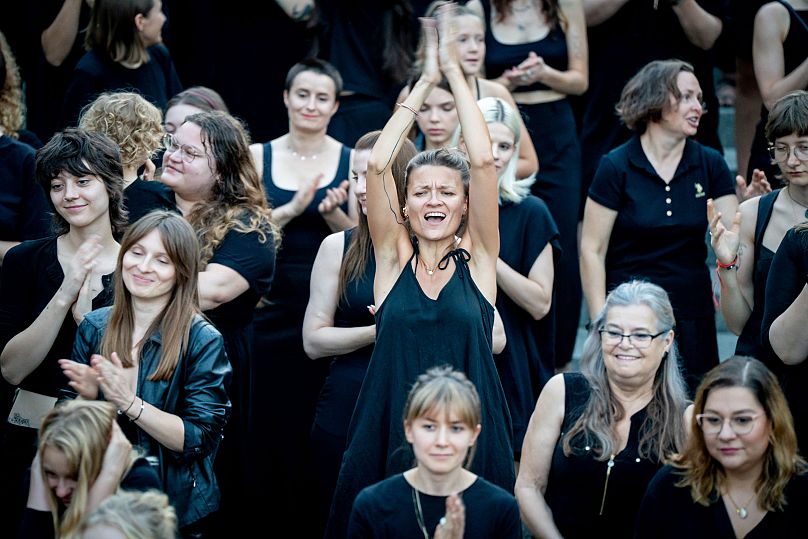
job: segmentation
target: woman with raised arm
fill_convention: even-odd
[[[455,49],[456,29],[449,24],[450,14],[440,11],[440,55],[434,19],[423,19],[427,53],[421,77],[411,92],[390,118],[373,150],[368,167],[368,220],[377,268],[374,284],[377,330],[375,348],[350,425],[349,440],[338,481],[327,532],[330,537],[344,537],[353,500],[362,488],[411,467],[413,456],[400,428],[406,393],[401,381],[414,379],[429,367],[446,361],[466,373],[480,391],[483,412],[482,433],[478,441],[478,457],[471,471],[510,491],[514,478],[510,417],[492,355],[492,332],[496,294],[496,264],[499,251],[497,177],[485,122],[465,80]],[[444,149],[420,153],[410,161],[400,191],[390,168],[422,102],[443,72],[454,93],[470,162],[460,152]]]

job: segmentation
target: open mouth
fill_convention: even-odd
[[[425,215],[425,219],[431,223],[440,223],[446,218],[446,214],[439,212],[430,212]]]

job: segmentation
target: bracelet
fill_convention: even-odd
[[[145,407],[145,403],[141,396],[141,403],[140,410],[138,414],[134,419],[130,418],[130,422],[134,422],[138,421],[138,420],[142,414]]]
[[[414,116],[418,117],[419,113],[414,109],[410,106],[404,103],[397,103],[397,107],[402,107],[408,110],[413,113]]]
[[[127,413],[134,403],[137,397],[136,395],[137,394],[133,395],[133,399],[128,407],[124,410],[118,409],[117,412],[118,415],[122,415]]]
[[[737,267],[738,259],[738,255],[736,255],[736,256],[731,263],[727,264],[723,264],[720,260],[716,259],[717,268],[726,269],[736,269]]]

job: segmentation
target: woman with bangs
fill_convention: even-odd
[[[85,517],[112,495],[120,491],[160,489],[161,483],[151,465],[132,445],[123,434],[115,419],[117,415],[113,404],[94,401],[77,400],[62,402],[48,413],[40,428],[38,451],[31,468],[28,502],[18,535],[19,539],[78,539],[80,527]]]
[[[498,291],[496,308],[503,322],[506,339],[505,349],[494,357],[507,399],[514,430],[514,461],[519,463],[525,431],[541,390],[555,372],[553,288],[556,264],[560,249],[558,229],[545,203],[529,191],[536,177],[519,180],[517,174],[520,149],[522,141],[518,110],[500,98],[486,97],[477,102],[486,122],[491,140],[492,153],[498,177],[500,250],[497,262],[497,279]],[[458,128],[454,144],[461,144],[462,134]]]
[[[70,356],[78,325],[89,311],[111,304],[112,298],[112,278],[120,246],[114,238],[126,227],[126,212],[123,205],[123,185],[120,153],[114,142],[104,135],[79,129],[70,129],[53,136],[47,144],[37,152],[35,168],[37,181],[48,195],[53,211],[53,236],[23,242],[9,250],[3,261],[0,294],[0,362],[4,379],[18,388],[0,445],[0,455],[3,459],[7,488],[0,489],[0,519],[15,527],[25,503],[25,493],[21,487],[36,449],[36,431],[43,417],[54,406],[64,381],[56,360]]]
[[[124,174],[124,195],[130,224],[138,220],[143,216],[153,210],[171,210],[175,208],[170,191],[162,183],[154,181],[155,166],[151,159],[162,146],[162,115],[159,110],[140,95],[128,92],[103,93],[83,110],[79,124],[81,128],[102,133],[111,138],[120,148]],[[143,175],[137,172],[143,167]]]
[[[201,315],[198,302],[199,246],[194,229],[176,213],[156,211],[148,214],[129,228],[123,238],[115,277],[115,300],[113,306],[88,313],[78,330],[71,360],[61,360],[60,364],[72,389],[85,399],[102,398],[114,404],[120,415],[130,419],[122,423],[123,432],[154,461],[167,494],[176,509],[183,537],[198,537],[205,528],[205,518],[218,509],[220,495],[212,464],[230,413],[230,403],[226,392],[232,372],[221,333]]]
[[[160,109],[164,109],[169,99],[183,89],[167,48],[163,45],[161,32],[166,20],[161,0],[95,0],[93,6],[85,42],[86,53],[77,64],[65,94],[61,117],[61,126],[73,126],[78,122],[81,110],[102,92],[127,89],[134,89]]]
[[[808,521],[804,505],[808,499],[808,478],[805,461],[797,453],[797,441],[789,407],[776,377],[759,360],[744,356],[735,356],[726,360],[706,374],[697,392],[686,448],[656,475],[649,485],[639,512],[635,537],[639,539],[694,538],[803,538]]]

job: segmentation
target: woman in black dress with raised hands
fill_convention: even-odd
[[[472,471],[509,491],[514,482],[510,418],[492,355],[492,331],[496,293],[496,262],[499,249],[497,177],[484,120],[468,87],[454,49],[454,31],[447,21],[447,9],[439,11],[441,44],[439,64],[435,21],[424,19],[427,54],[421,77],[387,124],[373,150],[368,168],[368,221],[373,243],[377,270],[374,284],[377,324],[376,345],[349,429],[348,444],[340,473],[327,532],[330,537],[344,536],[353,499],[363,487],[410,468],[414,457],[399,428],[408,386],[425,369],[446,361],[465,372],[481,393],[483,426]],[[420,153],[409,163],[401,192],[389,168],[420,106],[442,74],[448,79],[456,101],[471,164],[459,153],[444,149]],[[397,210],[403,207],[403,222]]]

